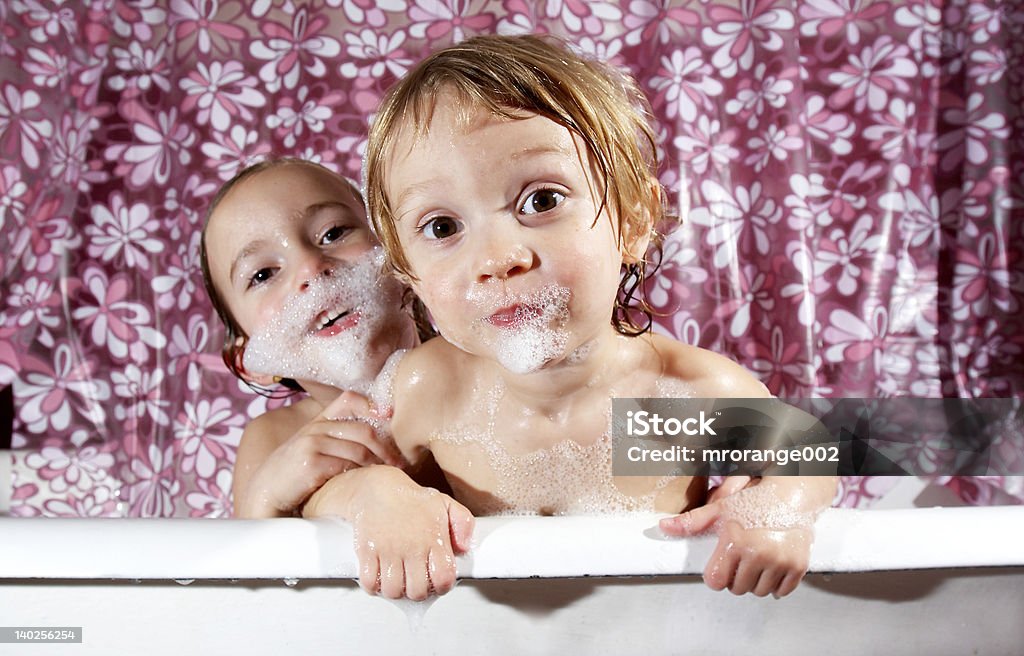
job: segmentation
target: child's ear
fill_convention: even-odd
[[[650,197],[644,198],[642,203],[636,209],[636,220],[627,224],[624,228],[623,243],[623,262],[628,265],[640,262],[644,259],[652,237],[654,233],[654,208],[661,208],[661,190],[660,185],[655,179],[649,191]]]
[[[651,238],[652,232],[649,226],[649,222],[645,221],[642,225],[635,225],[630,227],[623,244],[623,263],[627,265],[635,264],[644,260]]]

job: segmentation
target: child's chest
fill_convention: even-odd
[[[503,413],[499,410],[453,422],[432,434],[429,447],[439,465],[445,472],[457,499],[476,514],[517,513],[566,514],[648,511],[656,509],[656,496],[663,491],[675,497],[671,480],[645,477],[615,477],[612,470],[611,403],[606,397],[601,406],[554,416],[525,413]],[[667,502],[674,507],[681,502],[671,499]]]

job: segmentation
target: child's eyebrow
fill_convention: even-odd
[[[293,221],[299,221],[306,220],[313,217],[320,212],[329,209],[339,208],[344,209],[350,209],[348,204],[338,201],[325,201],[311,204],[295,213],[292,218]],[[265,240],[260,239],[248,243],[238,254],[233,261],[230,270],[230,278],[234,280],[241,262],[257,252],[266,244]]]
[[[566,147],[559,145],[543,144],[515,151],[509,156],[510,160],[514,161],[530,157],[548,154],[554,154],[566,156],[571,156],[575,153],[570,152]]]
[[[514,162],[533,157],[552,154],[567,157],[572,157],[576,156],[575,150],[571,150],[564,145],[554,144],[542,144],[517,150],[508,156],[510,162]],[[400,220],[402,214],[401,209],[410,198],[428,191],[433,188],[444,185],[445,181],[435,178],[431,178],[426,180],[408,185],[398,196],[396,203],[394,204],[396,220]]]
[[[423,195],[432,188],[439,185],[443,185],[443,181],[433,178],[406,186],[398,196],[397,200],[394,206],[395,210],[395,217],[398,221],[403,213],[399,210],[408,202],[410,198],[419,195]]]
[[[318,213],[326,209],[340,208],[345,209],[349,209],[348,205],[339,201],[324,201],[322,202],[314,203],[300,210],[293,215],[292,220],[297,221],[305,220],[314,216]]]
[[[231,265],[229,274],[231,280],[236,280],[237,272],[241,262],[254,254],[267,243],[263,240],[256,240],[248,243],[235,257]]]

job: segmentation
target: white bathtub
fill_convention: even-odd
[[[711,592],[698,577],[713,546],[713,538],[671,541],[657,538],[656,517],[480,518],[472,555],[459,561],[460,584],[423,613],[424,606],[368,597],[350,579],[356,571],[348,525],[327,520],[97,520],[0,518],[0,626],[82,626],[82,645],[0,645],[0,653],[147,654],[235,653],[256,654],[429,654],[434,653],[507,654],[740,653],[755,648],[757,654],[1024,654],[1024,507],[827,511],[819,521],[809,576],[792,596],[778,600]]]

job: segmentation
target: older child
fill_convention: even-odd
[[[460,501],[476,513],[529,512],[549,514],[650,509],[677,513],[695,508],[706,501],[704,479],[613,478],[608,417],[611,397],[762,397],[768,391],[738,365],[716,354],[648,333],[626,306],[630,281],[643,278],[644,256],[663,209],[653,134],[645,116],[643,97],[626,77],[539,37],[478,37],[430,55],[388,93],[370,133],[366,166],[368,209],[393,267],[424,301],[442,337],[414,350],[397,366],[393,431],[404,456],[415,462],[432,452]],[[785,525],[775,525],[721,500],[662,525],[666,531],[687,535],[721,522],[719,548],[704,574],[711,586],[762,595],[789,593],[804,574],[814,514],[831,503],[835,482],[779,480],[752,486],[769,502],[790,508]]]
[[[468,512],[446,495],[419,487],[399,469],[371,465],[405,463],[392,442],[373,430],[381,425],[363,396],[395,349],[412,347],[419,342],[413,318],[402,308],[400,284],[388,276],[379,276],[381,248],[368,229],[361,196],[345,179],[315,163],[283,158],[249,167],[224,186],[212,202],[202,237],[202,263],[208,292],[226,328],[224,359],[230,369],[248,383],[266,386],[276,381],[308,393],[302,400],[259,416],[245,428],[238,451],[233,484],[235,516],[249,518],[288,516],[302,512],[305,516],[338,515],[352,521],[361,532],[387,538],[408,528],[377,522],[379,516],[360,513],[363,506],[385,507],[365,479],[383,480],[392,500],[399,497],[422,531],[459,529],[445,544],[446,551],[466,549],[473,522]],[[443,565],[431,573],[435,588],[444,592],[455,578],[454,562],[435,559]],[[380,557],[364,542],[359,553],[364,562]]]

